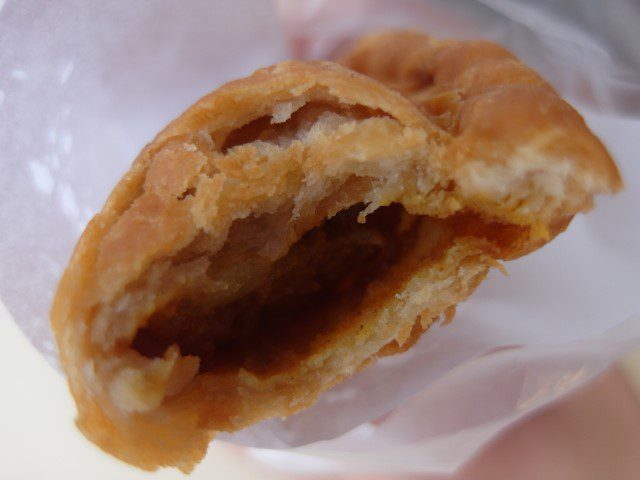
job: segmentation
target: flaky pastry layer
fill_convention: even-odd
[[[587,210],[595,193],[611,193],[621,189],[622,183],[618,169],[600,140],[591,133],[582,118],[543,78],[500,45],[486,41],[438,40],[417,31],[387,31],[362,37],[339,58],[340,63],[381,82],[406,96],[435,124],[448,134],[447,173],[465,193],[465,197],[488,215],[497,210],[515,223],[551,223],[564,213]]]

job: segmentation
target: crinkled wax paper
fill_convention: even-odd
[[[283,450],[255,452],[264,459],[301,459],[308,464],[309,455],[334,460],[348,459],[359,468],[442,471],[455,469],[504,427],[594,377],[640,341],[640,294],[637,277],[640,266],[640,162],[640,104],[638,10],[632,1],[572,2],[486,0],[478,2],[352,0],[330,1],[209,1],[103,2],[30,0],[7,2],[0,11],[0,297],[30,340],[55,365],[56,353],[48,323],[48,309],[57,281],[86,222],[100,208],[110,190],[138,152],[164,124],[205,93],[226,81],[291,56],[310,58],[328,57],[364,31],[390,26],[419,28],[441,37],[486,38],[503,43],[539,71],[581,110],[592,129],[601,137],[619,163],[627,189],[616,197],[599,199],[593,212],[576,218],[565,233],[539,251],[507,264],[508,278],[495,271],[462,306],[452,324],[433,327],[409,352],[383,359],[322,396],[315,406],[285,420],[271,419],[225,439],[238,443]]]

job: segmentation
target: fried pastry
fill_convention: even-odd
[[[538,216],[541,226],[547,225],[559,209],[568,213],[589,209],[589,192],[612,192],[620,188],[621,180],[618,170],[600,141],[589,131],[580,115],[567,103],[562,100],[547,82],[500,45],[485,41],[438,40],[416,31],[387,31],[362,37],[338,61],[344,65],[379,81],[409,98],[432,122],[450,135],[448,162],[456,183],[467,195],[483,203],[492,197],[505,204],[510,222],[535,224],[533,217]],[[522,201],[532,187],[540,193],[536,202]]]
[[[169,465],[188,471],[201,459],[216,431],[234,431],[269,417],[286,416],[312,404],[318,395],[382,355],[405,349],[436,319],[470,295],[492,266],[538,247],[565,228],[574,214],[590,207],[594,194],[615,191],[621,181],[608,154],[574,111],[534,74],[517,64],[533,80],[524,90],[479,101],[470,96],[462,99],[458,109],[459,125],[453,130],[383,84],[330,62],[284,62],[222,87],[197,102],[146,146],[83,233],[60,283],[51,313],[62,362],[78,407],[77,425],[87,437],[111,454],[147,470]],[[465,80],[470,89],[482,90],[485,79],[451,67],[449,82]],[[510,133],[511,122],[519,122],[523,106],[534,108],[526,128]],[[472,64],[476,57],[460,51],[455,64]]]

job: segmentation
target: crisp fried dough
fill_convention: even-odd
[[[594,193],[614,192],[622,186],[619,172],[602,143],[591,133],[581,117],[568,103],[564,102],[547,82],[500,45],[485,41],[465,41],[437,40],[419,32],[407,31],[390,31],[364,36],[338,60],[345,66],[378,80],[409,98],[436,124],[450,135],[445,163],[448,175],[464,193],[468,205],[470,201],[487,215],[499,214],[515,223],[534,224],[536,217],[541,225],[548,225],[560,216],[587,209]]]
[[[312,404],[318,395],[376,358],[409,346],[441,313],[452,315],[454,305],[468,297],[495,262],[530,251],[564,228],[575,213],[590,206],[593,194],[613,190],[619,184],[595,173],[591,165],[611,160],[573,112],[546,87],[549,109],[569,113],[530,130],[531,136],[493,137],[484,130],[474,134],[493,155],[494,163],[424,114],[406,98],[371,79],[328,62],[285,62],[224,86],[199,101],[160,133],[140,154],[81,237],[57,291],[51,316],[64,368],[79,410],[77,423],[85,435],[109,453],[147,470],[170,464],[188,471],[201,459],[216,431],[234,431],[269,417],[289,415]],[[562,152],[541,141],[549,132],[570,131],[575,137]],[[514,180],[496,188],[495,175]],[[517,111],[521,97],[514,96],[508,105]],[[552,190],[543,185],[547,175],[554,175]],[[474,107],[465,122],[474,128]],[[496,97],[494,109],[509,111]],[[487,104],[479,111],[493,115]]]

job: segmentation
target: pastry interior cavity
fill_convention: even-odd
[[[392,297],[415,272],[441,256],[461,237],[477,236],[494,245],[507,244],[523,232],[522,228],[485,222],[479,215],[460,211],[440,219],[444,189],[432,188],[433,214],[411,214],[400,201],[386,202],[387,186],[373,176],[351,174],[328,186],[324,196],[301,204],[286,200],[271,211],[234,220],[221,247],[203,231],[198,232],[191,243],[171,257],[158,261],[128,288],[131,321],[137,326],[127,341],[118,340],[117,347],[148,359],[160,359],[177,344],[181,357],[198,358],[198,369],[185,369],[185,376],[234,373],[242,369],[258,377],[278,374],[323,347],[335,331],[366,326],[345,324],[357,322],[372,289],[377,289],[376,302]],[[213,140],[219,153],[232,156],[234,149],[254,145],[267,155],[285,151],[296,142],[304,143],[320,131],[335,131],[345,125],[366,130],[371,119],[398,123],[382,112],[359,106],[339,106],[317,102],[301,105],[294,102],[280,107],[276,115],[262,117]],[[202,193],[197,184],[188,187],[175,201],[195,202]],[[156,298],[153,311],[136,311],[135,298],[149,298],[149,293]],[[190,380],[186,378],[177,382],[182,389]]]
[[[219,287],[224,288],[223,281],[246,286],[238,289],[233,297],[222,301],[203,292],[188,292],[151,316],[146,326],[137,332],[132,346],[146,357],[160,357],[171,344],[178,343],[182,355],[193,355],[200,358],[200,372],[236,370],[242,367],[256,374],[286,369],[300,355],[305,355],[346,316],[346,311],[359,308],[368,284],[382,277],[399,258],[415,244],[420,217],[408,214],[399,203],[380,208],[368,216],[365,223],[358,223],[358,215],[365,208],[363,204],[355,204],[326,220],[319,226],[307,232],[291,247],[286,255],[272,263],[267,259],[261,259],[254,249],[274,233],[262,230],[275,220],[263,218],[243,220],[232,227],[226,247],[212,257],[206,274],[215,281],[221,269],[236,268],[233,278],[222,280]]]

